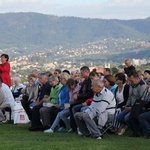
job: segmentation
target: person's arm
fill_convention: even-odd
[[[0,64],[0,71],[3,72],[10,72],[10,64],[8,62],[6,63],[2,66]]]

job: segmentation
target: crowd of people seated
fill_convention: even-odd
[[[69,70],[64,70],[56,69],[53,73],[45,71],[46,72],[39,72],[35,69],[27,77],[28,84],[23,85],[19,77],[13,77],[14,87],[10,91],[10,85],[3,82],[3,76],[0,76],[0,122],[5,121],[5,113],[4,108],[12,106],[10,105],[19,99],[31,122],[29,129],[29,131],[42,131],[46,134],[50,134],[56,132],[67,132],[71,133],[74,132],[79,134],[84,137],[92,137],[99,140],[103,138],[103,135],[100,129],[104,127],[110,119],[112,124],[111,132],[122,136],[128,127],[132,137],[139,137],[145,135],[147,139],[150,139],[150,70],[145,70],[143,74],[135,69],[129,60],[125,60],[125,66],[124,72],[120,72],[114,75],[111,74],[111,70],[109,68],[105,68],[104,73],[97,73],[95,68],[92,72],[87,65],[80,68],[80,71],[75,71],[69,72]],[[134,114],[132,110],[138,98],[145,102],[142,112],[140,112],[138,117],[133,118]],[[0,75],[2,73],[4,65],[0,65]],[[4,60],[5,55],[1,55],[1,59]],[[8,59],[6,55],[5,63],[7,63]]]

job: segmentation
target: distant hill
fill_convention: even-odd
[[[150,17],[145,19],[127,20],[119,20],[113,19],[109,20],[105,19],[95,19],[71,17],[59,17],[50,15],[46,15],[37,13],[5,13],[0,15],[0,49],[8,48],[12,47],[16,47],[20,49],[32,47],[36,47],[38,49],[43,49],[61,45],[69,47],[80,45],[85,43],[92,42],[102,39],[111,37],[115,39],[122,38],[128,38],[136,40],[136,39],[147,40],[147,42],[150,38]]]

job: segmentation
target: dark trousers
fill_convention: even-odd
[[[30,121],[32,118],[32,113],[30,107],[29,107],[32,102],[25,100],[21,100],[22,105],[28,116]]]
[[[42,126],[42,124],[40,120],[40,111],[39,113],[40,108],[44,107],[43,106],[42,103],[41,105],[37,105],[33,107],[32,112],[32,118],[31,123],[31,127],[37,127]]]

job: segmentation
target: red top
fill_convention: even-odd
[[[8,85],[10,88],[11,84],[10,71],[10,66],[9,62],[7,62],[3,64],[0,64],[0,74],[2,78],[3,82],[4,83]]]

